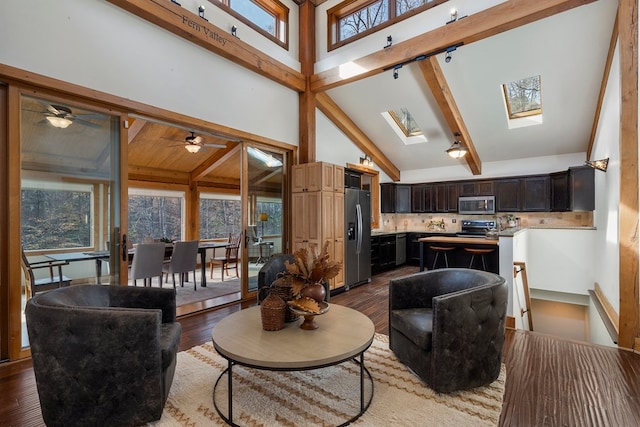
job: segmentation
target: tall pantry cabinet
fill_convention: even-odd
[[[293,237],[293,251],[305,247],[318,254],[327,240],[329,244],[328,251],[332,260],[344,262],[344,167],[323,162],[315,162],[292,166],[292,215]],[[334,289],[344,286],[344,265],[340,272],[330,283],[330,288]]]

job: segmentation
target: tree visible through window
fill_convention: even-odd
[[[135,243],[142,243],[148,239],[153,239],[178,240],[182,239],[182,210],[182,197],[172,196],[144,195],[130,194],[128,201],[128,231],[129,239]]]
[[[57,190],[53,189],[35,189],[22,187],[21,196],[21,231],[22,243],[25,250],[36,250],[91,247],[92,213],[92,191]]]
[[[270,236],[278,236],[282,234],[282,223],[283,219],[282,206],[282,201],[275,202],[269,201],[256,201],[256,211],[259,216],[262,212],[267,214],[267,221],[259,221],[257,224],[262,236],[263,235]],[[265,233],[261,233],[263,229]]]
[[[538,114],[542,114],[541,93],[541,84],[540,75],[513,81],[503,85],[503,90],[508,110],[509,118],[511,119]]]
[[[330,44],[329,50],[340,46],[357,39],[376,30],[386,27],[396,22],[445,2],[445,0],[346,0],[328,10],[328,27]]]
[[[277,0],[208,0],[218,6],[257,31],[261,33],[282,46],[288,49],[288,19],[289,9]]]
[[[200,203],[200,239],[228,238],[230,234],[236,234],[240,232],[242,228],[241,217],[241,204],[239,199],[205,198],[201,196]]]

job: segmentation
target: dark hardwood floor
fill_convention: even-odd
[[[551,336],[521,331],[507,330],[503,357],[507,368],[507,378],[500,426],[640,426],[640,355],[629,351],[560,339]],[[33,372],[29,361],[0,365],[0,426],[43,426]],[[417,271],[416,267],[403,267],[393,271],[376,275],[370,283],[331,297],[331,302],[353,308],[369,316],[375,325],[376,332],[388,334],[388,279]],[[233,303],[224,307],[180,318],[183,329],[180,351],[210,341],[212,328],[221,319],[231,313],[255,304],[251,302]]]

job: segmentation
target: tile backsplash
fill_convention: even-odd
[[[460,231],[460,220],[465,219],[478,219],[497,220],[499,226],[503,229],[508,227],[505,217],[510,213],[502,212],[495,215],[475,215],[437,214],[433,213],[423,214],[381,214],[380,221],[380,227],[377,231],[389,232],[402,231],[437,231],[456,232]],[[555,227],[569,226],[574,227],[593,227],[593,212],[516,212],[512,214],[520,220],[520,227],[542,226]]]

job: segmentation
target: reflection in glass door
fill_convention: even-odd
[[[33,293],[60,285],[87,283],[119,283],[120,264],[118,255],[120,220],[120,146],[119,117],[92,110],[60,100],[55,100],[22,95],[20,104],[21,112],[20,131],[21,163],[20,240],[27,260],[25,275],[30,269],[37,283],[31,287],[24,279],[21,304],[22,311],[27,298]],[[35,268],[35,266],[47,266],[47,263],[61,264],[60,271],[56,266],[52,279],[49,268]],[[22,315],[22,348],[28,347],[28,339]]]
[[[280,152],[276,149],[257,146],[247,146],[246,151],[247,177],[246,181],[247,203],[244,211],[247,227],[247,234],[243,269],[248,277],[247,288],[243,288],[243,299],[257,292],[257,275],[259,270],[272,255],[287,252],[287,208],[285,175],[287,152]]]

